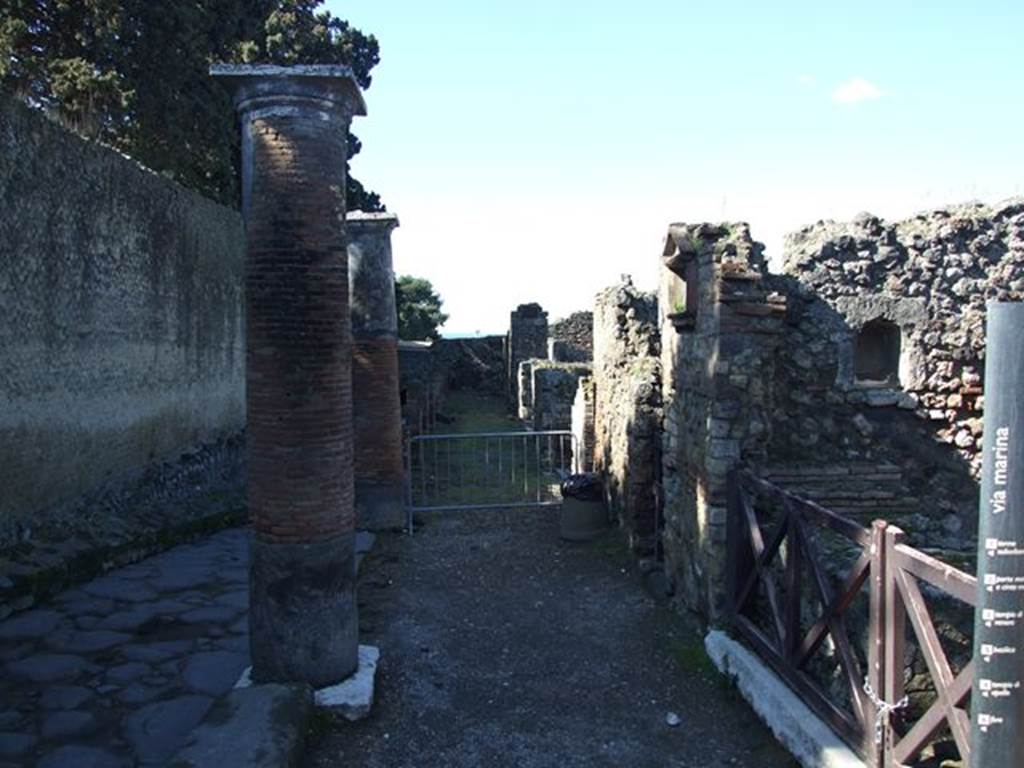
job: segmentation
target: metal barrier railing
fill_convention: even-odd
[[[559,504],[558,484],[572,469],[576,447],[573,434],[567,430],[529,432],[503,432],[419,435],[409,439],[406,449],[407,504],[410,521],[413,512],[469,509],[549,506]]]

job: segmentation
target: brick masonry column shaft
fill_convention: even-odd
[[[210,71],[234,86],[242,133],[243,205],[247,235],[246,286],[248,501],[254,534],[250,581],[250,641],[254,681],[304,681],[316,687],[338,682],[354,672],[358,662],[358,626],[355,587],[351,406],[351,350],[346,243],[344,224],[348,126],[354,114],[366,114],[362,98],[348,67],[216,65]]]
[[[353,357],[352,361],[355,495],[357,527],[375,530],[401,527],[405,521],[400,388],[399,379],[397,319],[390,233],[399,224],[394,214],[354,212],[347,217],[349,294],[352,324]]]

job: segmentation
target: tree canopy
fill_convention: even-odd
[[[448,315],[441,311],[443,302],[428,280],[403,274],[397,278],[395,285],[399,338],[409,340],[440,339],[439,327],[448,319]]]
[[[150,167],[219,201],[235,205],[238,199],[238,139],[232,102],[224,85],[208,76],[209,64],[220,60],[244,63],[339,63],[349,65],[362,89],[371,86],[370,72],[380,59],[377,40],[321,9],[323,0],[191,0],[187,2],[155,2],[151,0],[0,0],[0,84],[78,131],[125,152]],[[350,176],[347,191],[349,209],[383,210],[379,197]],[[349,157],[360,151],[358,138],[350,136]]]

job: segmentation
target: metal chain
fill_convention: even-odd
[[[890,713],[908,706],[910,698],[906,695],[896,703],[890,703],[885,701],[877,696],[870,683],[868,678],[865,677],[863,689],[876,708],[875,723],[875,744],[882,744],[884,733],[884,729],[888,722]]]

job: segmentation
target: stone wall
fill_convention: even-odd
[[[62,509],[101,486],[112,487],[154,464],[236,435],[245,425],[242,267],[245,238],[240,215],[161,178],[115,152],[80,139],[17,102],[5,98],[0,101],[0,295],[0,537],[0,545],[45,526],[48,510]]]
[[[518,375],[519,365],[522,361],[532,359],[546,359],[548,352],[547,346],[548,332],[547,313],[536,302],[519,306],[510,315],[510,326],[505,347],[506,361],[505,359],[506,382],[509,406],[515,412],[518,407]]]
[[[593,311],[578,311],[565,318],[552,323],[549,330],[548,353],[547,357],[552,360],[564,362],[590,362],[593,357]]]
[[[760,465],[766,457],[771,419],[775,357],[781,337],[786,300],[767,285],[762,245],[753,241],[746,223],[671,225],[666,239],[659,291],[663,406],[662,467],[664,569],[678,601],[714,620],[725,608],[726,552],[726,483],[728,471],[738,460]]]
[[[591,368],[588,364],[576,363],[561,363],[545,360],[532,360],[531,364],[532,400],[532,426],[535,431],[558,430],[570,430],[572,422],[572,407],[579,380],[591,374]]]
[[[609,507],[627,533],[631,549],[645,557],[655,552],[658,521],[656,486],[659,473],[659,434],[662,402],[658,328],[658,302],[654,295],[639,291],[626,276],[622,282],[598,293],[593,316],[594,392],[594,469],[603,474]]]
[[[849,223],[821,222],[791,235],[786,242],[785,275],[773,283],[789,296],[789,319],[777,369],[777,399],[770,451],[772,464],[792,467],[800,464],[868,467],[876,477],[878,465],[892,467],[889,481],[847,484],[846,497],[791,477],[789,486],[824,498],[828,505],[865,522],[880,515],[908,529],[914,546],[972,551],[977,515],[977,479],[980,471],[985,301],[1024,299],[1024,200],[1015,200],[991,207],[973,204],[929,212],[893,224],[864,213]],[[873,345],[883,350],[888,342],[888,379],[871,379],[863,365]]]
[[[592,376],[579,379],[571,411],[571,428],[577,449],[575,457],[574,471],[578,473],[593,471],[595,451],[595,414],[596,396],[594,380]]]

